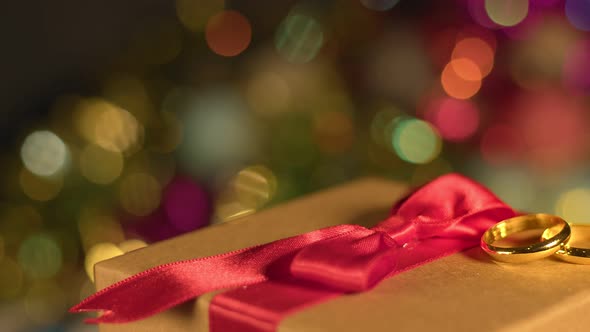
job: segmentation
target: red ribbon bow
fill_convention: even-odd
[[[209,309],[211,331],[274,331],[282,319],[292,313],[342,294],[368,290],[383,279],[412,268],[477,245],[483,232],[498,221],[515,216],[515,212],[482,186],[458,174],[450,174],[441,177],[420,188],[394,208],[389,218],[370,229],[356,225],[339,225],[262,245],[214,256],[161,265],[133,276],[100,291],[72,308],[70,312],[103,311],[103,316],[87,321],[93,323],[120,323],[142,319],[214,290],[231,289],[214,297]]]

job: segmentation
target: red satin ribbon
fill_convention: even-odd
[[[91,323],[121,323],[142,319],[214,290],[231,289],[214,297],[209,309],[211,331],[275,331],[281,320],[292,313],[343,294],[368,290],[385,278],[476,245],[485,230],[500,220],[515,216],[515,212],[482,186],[458,174],[450,174],[441,177],[422,187],[394,208],[390,217],[371,229],[356,225],[342,225],[326,228],[259,246],[244,249],[220,255],[162,265],[133,276],[102,290],[71,309],[70,312],[103,311],[103,316],[87,321]]]

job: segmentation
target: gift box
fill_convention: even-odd
[[[590,318],[584,314],[590,309],[590,270],[587,266],[564,263],[550,258],[526,264],[513,265],[493,262],[478,246],[428,263],[383,280],[370,290],[335,297],[290,315],[280,322],[277,331],[526,331],[587,331],[590,327]],[[379,179],[370,178],[356,181],[277,206],[246,217],[167,240],[100,263],[95,266],[95,276],[97,291],[150,268],[167,263],[216,255],[289,237],[340,224],[354,224],[371,227],[387,217],[393,202],[407,195],[409,189],[406,185]],[[145,319],[123,324],[100,324],[100,332],[140,331],[144,332],[157,331],[176,332],[185,331],[209,331],[209,302],[220,292],[213,292]]]

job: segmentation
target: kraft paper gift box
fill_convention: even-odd
[[[551,258],[524,264],[513,265],[496,263],[477,247],[429,263],[384,280],[370,291],[342,296],[311,307],[288,317],[280,323],[278,330],[283,332],[300,331],[500,331],[506,332],[541,331],[590,331],[590,267],[565,263]],[[97,291],[149,268],[171,262],[215,255],[288,237],[339,224],[358,224],[371,227],[387,216],[393,202],[408,194],[408,186],[399,183],[370,178],[359,180],[286,203],[234,221],[214,226],[152,245],[100,263],[95,266],[95,276]],[[206,294],[195,300],[140,321],[122,324],[100,324],[100,332],[155,332],[208,331],[208,304],[215,294]]]

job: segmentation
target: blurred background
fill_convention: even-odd
[[[2,331],[97,331],[96,327],[83,325],[79,316],[66,315],[66,309],[93,292],[92,269],[96,262],[214,223],[225,222],[281,202],[364,175],[380,176],[417,185],[450,171],[462,172],[484,183],[516,208],[528,211],[556,213],[573,222],[590,222],[590,113],[590,0],[465,0],[431,1],[402,0],[290,1],[171,0],[97,1],[55,0],[50,2],[12,2],[3,4],[0,100],[0,166],[0,326]]]

